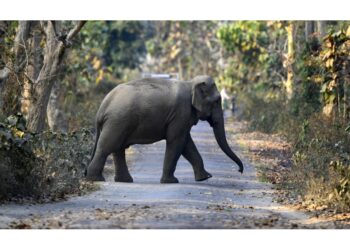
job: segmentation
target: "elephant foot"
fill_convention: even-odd
[[[160,183],[179,183],[178,179],[177,178],[173,176],[174,177],[162,177],[160,181]]]
[[[86,180],[91,181],[105,181],[105,178],[101,175],[87,175],[86,178]]]
[[[205,171],[200,172],[202,173],[195,174],[195,180],[198,181],[203,181],[208,179],[212,177],[212,175],[204,170]]]
[[[132,179],[131,175],[124,176],[122,175],[116,175],[114,179],[116,183],[117,182],[121,182],[132,183],[133,181],[133,177]]]

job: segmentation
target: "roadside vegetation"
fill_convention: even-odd
[[[89,161],[93,142],[94,126],[94,116],[102,99],[112,88],[126,81],[140,77],[144,73],[173,73],[181,79],[190,79],[196,75],[207,74],[214,77],[219,89],[226,88],[228,93],[235,98],[235,116],[248,122],[249,130],[281,135],[289,144],[289,162],[280,176],[278,185],[306,206],[339,212],[350,212],[350,50],[350,23],[346,21],[126,21],[55,22],[18,21],[0,21],[0,30],[0,200],[30,197],[36,200],[54,200],[69,194],[82,193],[94,187],[83,181],[83,173]]]
[[[283,137],[290,145],[290,158],[291,162],[288,172],[283,171],[279,183],[280,187],[288,191],[293,200],[297,200],[302,203],[303,207],[310,209],[319,209],[337,212],[349,212],[350,206],[350,157],[349,88],[350,30],[347,22],[334,22],[328,25],[312,22],[313,32],[308,34],[307,30],[310,25],[304,22],[276,22],[270,25],[278,25],[285,28],[276,30],[256,28],[253,36],[253,43],[259,48],[250,53],[245,48],[232,56],[241,58],[248,57],[247,61],[256,60],[256,64],[248,64],[247,68],[255,67],[251,74],[248,69],[243,79],[239,76],[241,69],[230,72],[231,87],[237,92],[237,104],[238,108],[236,114],[239,118],[249,121],[249,130],[254,131],[261,131],[265,133],[276,133]],[[234,37],[240,36],[235,33],[243,32],[248,24],[234,24],[223,31],[233,33],[223,36],[225,40]],[[236,49],[248,43],[244,40],[238,39],[238,45],[232,47]],[[278,49],[292,41],[295,48]],[[288,94],[288,79],[292,79],[290,91]],[[291,25],[293,30],[292,34],[287,33]],[[280,34],[284,34],[284,39],[278,40]],[[265,37],[274,40],[266,43]],[[287,65],[292,62],[292,67]],[[268,53],[267,59],[264,54]]]

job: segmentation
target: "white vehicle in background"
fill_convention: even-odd
[[[142,73],[142,78],[153,78],[168,79],[179,80],[179,74],[177,73],[168,73],[170,74],[166,73]]]

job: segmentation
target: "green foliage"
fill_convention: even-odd
[[[217,31],[217,36],[228,57],[228,67],[225,68],[218,78],[218,82],[233,90],[239,90],[246,89],[250,91],[256,87],[256,85],[273,91],[282,87],[282,79],[286,73],[283,70],[282,57],[284,38],[286,32],[284,28],[285,23],[276,21],[272,22],[258,21],[238,21],[222,25]]]
[[[106,22],[108,35],[103,51],[103,57],[105,64],[113,68],[114,69],[113,73],[118,77],[121,78],[122,69],[126,68],[130,69],[134,69],[138,68],[144,57],[146,53],[146,51],[143,34],[145,33],[145,29],[143,24],[139,21],[118,21],[114,22]]]
[[[304,205],[314,208],[318,206],[341,212],[350,212],[350,147],[350,137],[348,120],[349,116],[345,114],[349,99],[345,99],[346,88],[348,79],[349,59],[349,30],[341,29],[337,31],[332,31],[321,42],[318,37],[314,36],[304,43],[299,45],[294,66],[296,78],[293,98],[287,102],[279,93],[282,87],[278,84],[263,84],[264,79],[273,79],[270,73],[250,83],[250,87],[240,88],[246,92],[240,95],[238,103],[241,117],[250,121],[250,129],[257,130],[282,133],[292,145],[293,163],[290,172],[284,179],[283,187],[288,188],[293,195],[301,195]],[[325,118],[321,112],[322,108],[329,103],[336,105],[338,114],[345,112],[343,116],[331,116],[333,119]],[[253,64],[247,67],[245,73],[249,74],[250,68],[261,69],[269,69],[268,60],[258,66]],[[280,63],[278,53],[271,53],[268,59],[278,59],[270,64]],[[239,74],[229,76],[239,79],[242,69],[238,67],[230,70]],[[235,54],[243,52],[238,50],[239,46],[235,45]],[[278,72],[283,77],[284,73]]]
[[[291,111],[295,117],[300,117],[301,119],[305,119],[316,112],[319,112],[321,109],[321,105],[320,84],[323,80],[323,70],[321,66],[320,54],[321,50],[321,45],[319,41],[316,37],[311,37],[310,41],[306,41],[302,48],[301,53],[297,55],[295,66],[296,72],[298,72],[298,81],[294,89],[295,93],[291,100],[290,105]]]
[[[282,117],[280,113],[276,112],[278,110],[284,109],[285,105],[283,101],[273,98],[266,98],[265,92],[258,94],[249,92],[244,94],[239,94],[237,99],[237,103],[239,111],[238,118],[250,121],[249,125],[249,129],[253,131],[256,130],[261,131],[267,133],[271,133],[277,130],[281,122]]]
[[[60,102],[62,110],[64,110],[68,117],[70,130],[76,130],[82,127],[93,127],[97,110],[104,96],[119,83],[138,77],[139,77],[140,66],[146,53],[145,40],[148,35],[145,22],[137,21],[88,21],[78,35],[79,42],[74,43],[75,48],[71,50],[66,59],[65,73],[60,90]]]
[[[197,75],[204,74],[213,75],[217,75],[217,64],[220,47],[215,34],[219,22],[213,21],[167,21],[163,22],[151,22],[152,30],[150,38],[146,43],[148,58],[144,65],[145,69],[151,72],[172,73],[178,73],[181,79],[190,79]]]
[[[2,159],[0,163],[0,200],[13,198],[30,197],[41,200],[62,198],[66,195],[72,193],[82,193],[89,185],[81,181],[85,169],[90,159],[90,154],[93,143],[91,132],[83,129],[79,131],[68,134],[47,132],[40,134],[32,134],[27,132],[25,128],[25,122],[21,114],[17,114],[9,117],[0,124],[0,158]]]
[[[102,80],[110,80],[112,76],[122,80],[126,70],[131,70],[138,69],[146,53],[145,40],[145,25],[140,21],[93,21],[87,23],[81,33],[81,48],[77,59],[84,58],[89,62],[88,67],[84,66],[81,70],[83,71],[83,76],[94,79],[94,77],[97,84]]]
[[[223,26],[218,30],[217,35],[223,46],[227,50],[232,53],[238,52],[242,55],[241,59],[243,64],[249,64],[264,63],[267,58],[267,48],[269,40],[267,30],[266,22],[254,21],[237,21],[232,24]]]
[[[347,76],[347,72],[345,73],[342,71],[347,71],[349,66],[350,40],[350,34],[347,34],[346,30],[342,29],[337,32],[333,31],[324,39],[325,43],[324,48],[321,54],[324,65],[323,66],[326,72],[325,76],[325,80],[322,85],[321,92],[323,95],[325,104],[331,103],[335,103],[340,109],[340,100],[344,93],[344,87],[345,87],[342,83]]]

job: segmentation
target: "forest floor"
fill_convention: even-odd
[[[235,121],[230,116],[226,120],[227,136],[231,146],[238,155],[242,157],[245,167],[244,174],[239,174],[237,166],[219,149],[209,124],[200,121],[197,126],[193,127],[191,134],[203,158],[207,171],[214,175],[211,179],[201,182],[195,182],[191,166],[182,157],[179,161],[175,175],[179,178],[180,184],[159,184],[165,148],[165,141],[149,145],[136,145],[129,151],[127,156],[130,172],[134,179],[134,183],[117,183],[113,181],[114,169],[112,161],[108,160],[104,173],[107,181],[100,184],[100,189],[84,196],[70,198],[65,201],[43,204],[5,204],[0,206],[0,228],[174,228],[222,228],[226,229],[235,228],[334,228],[343,227],[332,221],[317,219],[312,213],[308,213],[297,210],[291,206],[279,204],[280,193],[275,189],[275,185],[265,182],[267,180],[273,183],[278,177],[263,173],[261,166],[271,166],[283,168],[288,168],[288,156],[283,156],[287,145],[277,137],[271,136],[261,139],[260,134],[244,132],[244,123]],[[260,163],[263,158],[264,164]]]

